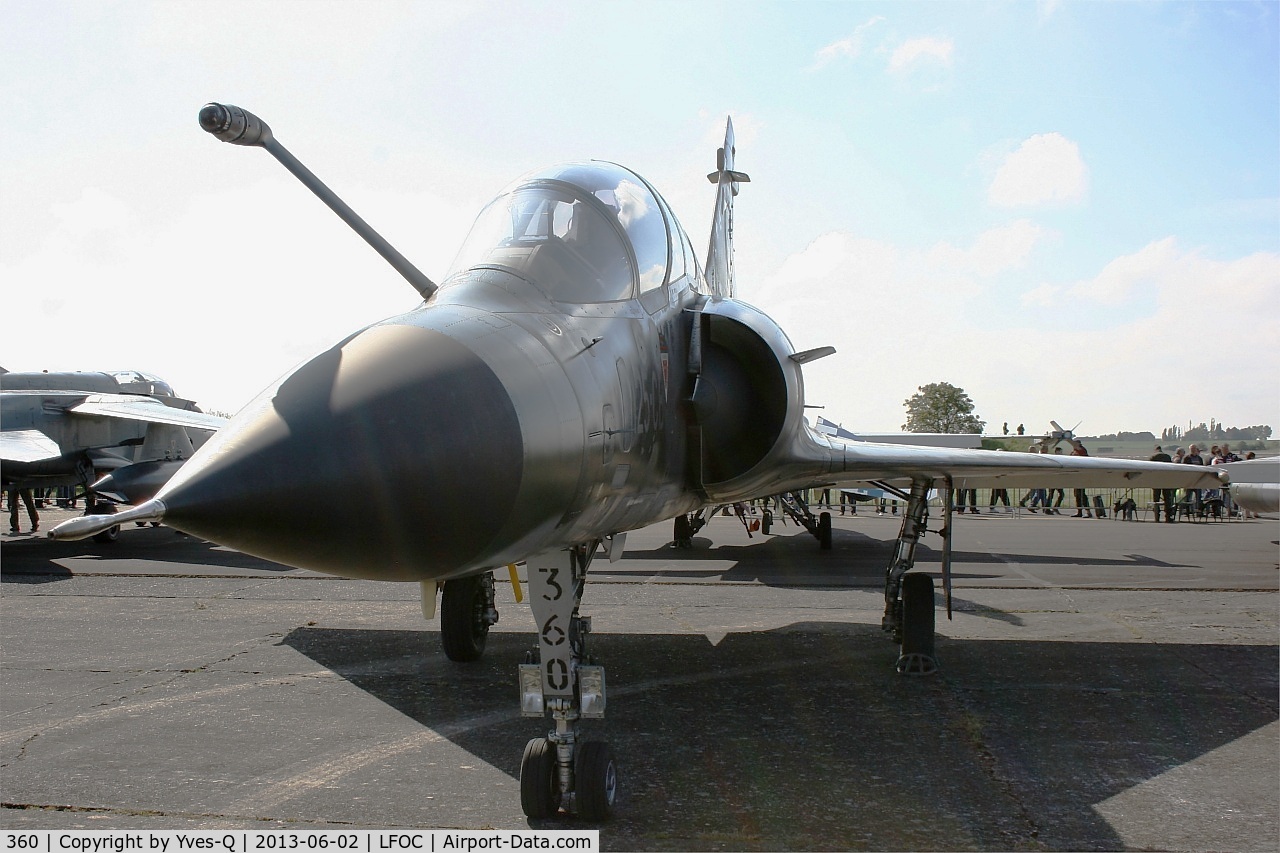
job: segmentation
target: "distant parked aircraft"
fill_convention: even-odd
[[[101,372],[0,372],[0,478],[5,488],[38,488],[81,485],[88,491],[98,477],[111,472],[123,480],[136,479],[141,470],[134,466],[146,464],[153,478],[159,469],[169,475],[227,420],[203,413],[190,401],[177,397],[169,384],[153,376],[135,371]],[[112,503],[86,498],[90,511],[104,515],[115,511]],[[104,539],[114,538],[111,527],[96,534]],[[141,492],[132,490],[134,497],[142,497]]]

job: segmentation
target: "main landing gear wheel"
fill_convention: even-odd
[[[821,550],[832,550],[832,522],[830,512],[823,512],[819,515],[817,532],[817,536]]]
[[[545,819],[555,815],[560,805],[560,794],[557,775],[557,763],[555,747],[546,737],[528,740],[521,760],[520,775],[521,805],[526,816],[532,819]]]
[[[673,543],[674,547],[687,549],[692,547],[693,528],[688,516],[683,514],[675,516],[673,527]]]
[[[100,543],[112,543],[117,540],[120,530],[120,526],[116,525],[96,534],[92,537],[93,541]],[[111,515],[117,512],[115,505],[105,501],[100,501],[93,504],[92,515]]]
[[[486,576],[471,576],[444,582],[440,612],[442,646],[447,657],[454,662],[473,662],[481,657],[486,646],[490,623],[485,616],[489,606],[484,583]]]
[[[909,573],[902,577],[902,601],[901,652],[895,668],[900,674],[925,675],[934,673],[937,669],[935,650],[935,617],[934,584],[932,576],[920,573]]]
[[[585,820],[592,822],[606,821],[611,816],[617,793],[617,768],[611,750],[604,741],[587,741],[578,746],[575,764],[576,802],[578,815]]]

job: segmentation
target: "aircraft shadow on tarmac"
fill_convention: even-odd
[[[593,562],[591,573],[595,577],[636,576],[695,580],[715,577],[724,581],[753,581],[779,587],[836,586],[881,586],[896,542],[876,539],[856,531],[832,530],[832,551],[820,551],[815,537],[803,532],[764,536],[748,545],[716,544],[709,538],[695,537],[691,548],[681,549],[669,544],[659,549],[624,551],[624,559],[665,561],[682,567],[631,568],[622,563]],[[1202,567],[1167,562],[1142,555],[1126,555],[1122,558],[1108,558],[953,550],[953,577],[958,580],[992,580],[1007,574],[964,571],[964,565],[1022,565],[1110,567],[1195,568]],[[922,542],[916,548],[917,570],[940,574],[941,551]],[[730,569],[696,568],[700,562],[736,562]]]
[[[30,584],[47,583],[71,578],[75,573],[63,563],[70,560],[90,560],[95,574],[148,574],[147,565],[168,566],[161,574],[181,576],[183,565],[192,566],[191,573],[206,577],[218,574],[219,569],[235,575],[262,574],[274,576],[299,570],[231,550],[207,541],[187,536],[165,527],[136,528],[129,526],[122,530],[118,539],[110,544],[91,541],[56,541],[43,538],[29,538],[3,543],[3,569],[0,573],[0,582]]]
[[[610,741],[623,773],[618,813],[606,832],[609,847],[621,849],[1121,849],[1125,844],[1093,806],[1277,720],[1278,649],[1265,646],[938,640],[943,673],[928,679],[903,678],[892,672],[893,648],[875,626],[807,622],[768,632],[730,634],[715,646],[703,636],[595,634],[592,650],[609,668],[608,720],[590,725],[585,735]],[[429,729],[459,732],[448,739],[499,770],[518,777],[520,744],[546,730],[546,722],[517,717],[513,668],[533,638],[511,633],[491,633],[486,659],[471,665],[450,664],[440,653],[422,653],[439,641],[437,633],[309,628],[296,628],[281,641]],[[470,729],[457,723],[467,719],[484,721]]]

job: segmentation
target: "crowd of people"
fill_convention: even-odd
[[[1256,513],[1243,512],[1233,505],[1229,489],[1153,489],[1151,505],[1156,521],[1176,522],[1180,517],[1228,517],[1239,515],[1257,517]],[[1186,448],[1178,447],[1172,456],[1157,445],[1150,460],[1177,464],[1216,465],[1256,458],[1252,450],[1243,457],[1236,454],[1225,444],[1211,446],[1207,456],[1196,443]],[[1043,487],[1025,490],[1018,501],[1019,508],[1046,515],[1062,515],[1066,496],[1063,488]],[[1085,488],[1073,488],[1073,510],[1076,518],[1106,518],[1108,507],[1101,495],[1090,495]],[[953,512],[980,514],[977,488],[956,488],[948,496]],[[1008,489],[994,488],[989,491],[987,513],[1011,512],[1012,508]],[[1135,518],[1139,506],[1130,493],[1111,502],[1110,511],[1129,519]],[[850,492],[841,490],[839,501],[839,514],[858,514],[857,503]],[[897,514],[898,501],[882,497],[873,500],[877,514]],[[831,489],[824,489],[816,495],[815,506],[836,510],[831,501]],[[1070,455],[1089,456],[1087,449],[1080,440],[1072,438]],[[1050,452],[1039,444],[1033,444],[1028,448],[1031,453]],[[1052,452],[1061,455],[1064,449],[1056,446]]]
[[[1240,513],[1233,505],[1229,489],[1214,488],[1210,489],[1185,489],[1180,499],[1176,490],[1158,490],[1154,500],[1157,521],[1162,509],[1167,522],[1176,522],[1180,511],[1185,515],[1205,516],[1210,514],[1216,517],[1229,516]],[[1195,465],[1219,465],[1243,460],[1231,450],[1228,443],[1212,445],[1207,458],[1201,452],[1201,448],[1196,444],[1192,444],[1186,449],[1178,446],[1171,457],[1158,444],[1150,460]],[[1254,459],[1255,455],[1251,450],[1242,459]]]

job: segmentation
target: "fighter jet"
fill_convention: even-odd
[[[152,499],[116,517],[120,520],[154,520],[263,558],[339,575],[421,583],[424,613],[434,615],[439,592],[442,642],[450,659],[478,658],[496,614],[493,569],[525,562],[538,644],[518,671],[523,714],[552,720],[553,730],[527,743],[519,770],[522,806],[531,819],[567,813],[598,821],[612,813],[619,778],[609,745],[581,737],[581,720],[602,717],[606,704],[605,669],[587,655],[590,620],[578,612],[595,555],[621,556],[627,531],[667,519],[684,520],[701,508],[827,485],[885,483],[907,504],[895,554],[886,572],[884,629],[901,645],[898,667],[903,672],[932,672],[935,603],[931,575],[909,571],[926,524],[931,487],[1110,484],[1176,487],[1220,484],[1215,470],[1185,466],[853,441],[822,434],[806,425],[802,366],[834,352],[831,346],[799,352],[767,313],[734,297],[733,202],[748,175],[737,170],[731,121],[709,179],[717,188],[706,270],[673,212],[651,183],[623,165],[595,160],[555,166],[519,178],[485,208],[439,286],[406,260],[278,142],[265,122],[238,107],[209,103],[199,113],[201,127],[225,142],[265,148],[361,235],[410,282],[423,300],[415,308],[353,333],[268,388],[207,443]],[[54,529],[55,539],[89,535],[96,522],[77,518]],[[943,522],[945,554],[952,525]]]
[[[0,375],[0,475],[6,488],[18,488],[84,485],[87,495],[105,494],[120,503],[150,496],[227,419],[202,413],[194,403],[176,396],[168,382],[138,371],[48,373],[2,371]],[[114,513],[114,504],[87,496],[88,512],[100,514]],[[95,534],[103,542],[114,538],[114,526]],[[144,472],[151,483],[147,488],[137,485]],[[105,483],[95,482],[103,473],[114,479]]]

